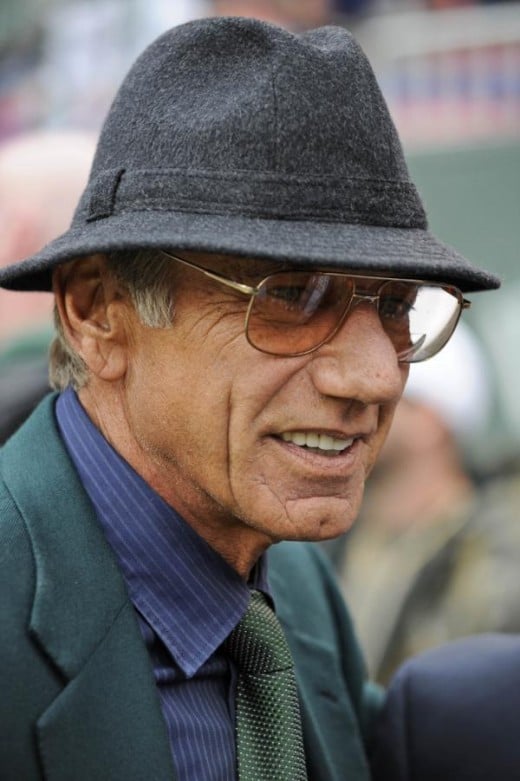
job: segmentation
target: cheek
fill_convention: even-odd
[[[399,396],[390,403],[381,406],[379,413],[378,430],[371,447],[370,460],[367,470],[367,475],[371,470],[380,453],[389,433],[394,417],[395,413],[405,387],[409,372],[409,364],[400,364],[401,384]]]
[[[369,461],[367,465],[367,476],[371,471],[380,454],[384,444],[388,436],[392,423],[397,405],[397,401],[395,404],[383,408],[380,413],[378,430],[370,449]]]
[[[192,475],[197,474],[200,481],[213,480],[218,473],[223,490],[227,482],[230,460],[229,443],[231,438],[230,429],[236,418],[234,437],[241,442],[251,430],[244,412],[250,402],[244,389],[233,391],[238,368],[211,349],[198,349],[196,361],[191,353],[180,350],[166,358],[167,352],[159,349],[157,356],[148,355],[145,366],[138,366],[134,374],[135,382],[129,390],[133,397],[133,409],[138,418],[135,423],[141,435],[163,460],[182,464]]]
[[[265,356],[248,345],[234,366],[234,370],[229,379],[229,407],[228,411],[230,448],[245,455],[253,443],[262,446],[266,432],[272,433],[275,420],[285,419],[288,410],[294,407],[295,399],[309,393],[299,383],[299,366],[294,358],[290,364],[287,360]]]

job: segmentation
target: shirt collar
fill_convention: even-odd
[[[222,643],[243,616],[247,608],[250,588],[258,588],[269,595],[266,556],[262,557],[253,571],[249,584],[245,583],[235,570],[194,531],[133,469],[111,446],[91,421],[73,389],[68,389],[59,396],[56,407],[57,420],[65,444],[122,570],[132,602],[161,639],[187,677],[192,677]]]

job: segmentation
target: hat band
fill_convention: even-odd
[[[130,211],[175,211],[270,219],[307,220],[370,224],[390,227],[427,228],[425,213],[415,187],[411,182],[344,178],[308,175],[304,177],[245,171],[218,172],[214,171],[177,169],[141,170],[110,169],[97,176],[90,185],[86,220],[91,221]]]

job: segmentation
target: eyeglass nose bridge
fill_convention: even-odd
[[[356,291],[351,296],[346,307],[343,311],[342,315],[334,330],[330,335],[327,340],[328,341],[335,336],[335,335],[340,329],[355,307],[362,303],[367,303],[373,306],[377,313],[379,314],[380,293],[373,294],[367,293],[359,293]]]
[[[373,294],[369,293],[358,293],[357,290],[351,294],[350,298],[341,316],[341,317],[334,330],[329,336],[327,341],[331,339],[340,329],[355,307],[362,303],[367,303],[373,306],[378,314],[379,310],[380,292]]]
[[[376,310],[378,310],[380,297],[379,293],[375,294],[363,293],[356,292],[352,295],[348,309],[349,313],[356,306],[360,304],[365,302],[373,305]]]

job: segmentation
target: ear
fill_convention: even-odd
[[[128,362],[127,350],[128,346],[129,302],[112,275],[107,269],[105,256],[98,254],[76,260],[59,267],[53,274],[53,288],[57,307],[66,339],[85,362],[91,374],[105,381],[116,381],[122,378],[126,373]]]

